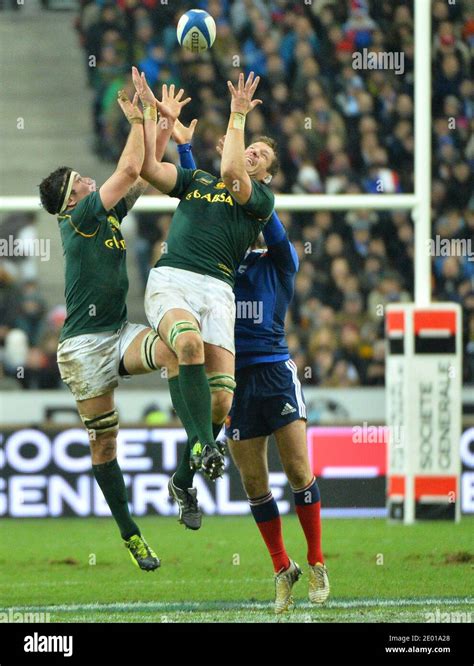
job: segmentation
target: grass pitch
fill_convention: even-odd
[[[172,518],[141,518],[139,523],[146,538],[162,560],[162,568],[148,574],[133,566],[112,519],[76,519],[0,520],[0,612],[49,613],[50,622],[405,622],[447,621],[449,612],[450,621],[473,621],[474,603],[468,581],[472,580],[474,565],[473,535],[474,519],[464,519],[459,526],[442,522],[418,524],[406,527],[379,519],[365,520],[326,519],[323,523],[323,541],[331,584],[331,600],[321,608],[310,605],[307,599],[307,574],[294,587],[295,611],[277,619],[272,612],[273,576],[271,561],[251,517],[205,517],[199,532],[187,531]],[[306,551],[303,533],[295,516],[285,516],[283,520],[285,540],[289,554],[305,569]]]

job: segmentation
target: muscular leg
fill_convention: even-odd
[[[306,434],[306,422],[302,419],[298,419],[276,430],[274,434],[283,468],[292,488],[302,488],[312,481],[314,476],[311,470],[308,453]]]
[[[205,357],[205,365],[206,371],[210,385],[211,395],[211,404],[213,431],[214,437],[217,437],[224,421],[231,408],[233,396],[233,390],[231,378],[233,379],[235,374],[235,356],[229,351],[223,348],[208,343],[204,343]]]
[[[220,375],[234,376],[234,355],[230,352],[217,346],[204,343],[205,357],[205,366],[211,392],[212,426],[214,439],[216,438],[231,407],[233,394],[229,388],[229,379],[220,381]],[[191,488],[193,484],[194,472],[190,465],[191,449],[194,442],[190,437],[173,478],[173,483],[183,490]],[[170,379],[170,393],[174,390]],[[171,370],[169,376],[171,377]]]
[[[244,488],[249,498],[261,497],[269,493],[269,479],[267,457],[267,437],[258,437],[250,439],[237,441],[228,438],[227,443],[233,460],[239,471]]]
[[[127,540],[134,535],[140,535],[140,530],[132,518],[129,511],[127,493],[122,473],[118,464],[116,456],[116,437],[118,430],[118,416],[116,417],[114,411],[114,399],[113,390],[101,396],[77,402],[79,412],[89,432],[93,472],[97,482],[101,489],[114,518],[120,530],[123,539]]]
[[[153,362],[155,367],[165,369],[172,404],[188,435],[188,442],[183,453],[182,459],[175,475],[175,482],[179,488],[186,489],[191,487],[194,474],[189,465],[190,451],[190,442],[195,443],[198,439],[194,422],[182,397],[179,382],[179,367],[177,355],[160,339],[153,340]],[[124,354],[123,363],[124,370],[131,375],[140,374],[151,371],[149,365],[145,368],[144,359],[146,363],[149,355],[142,353],[147,336],[154,333],[150,327],[138,334],[129,345]]]
[[[176,370],[175,375],[178,371],[178,362],[176,356],[156,334],[151,328],[147,327],[137,334],[125,351],[123,359],[123,365],[124,369],[128,375],[136,375],[148,373],[153,370],[163,368]],[[143,348],[144,341],[149,335],[151,343],[147,344],[146,349],[151,351],[151,358],[148,358]],[[155,367],[150,367],[150,360],[153,365]]]
[[[179,389],[182,400],[188,411],[193,428],[189,422],[188,414],[183,409],[183,416],[178,412],[190,440],[197,437],[202,446],[208,445],[214,448],[215,444],[212,431],[211,410],[211,396],[204,366],[204,345],[199,329],[198,323],[191,313],[181,309],[172,309],[165,314],[160,323],[159,328],[160,337],[176,354],[179,366],[178,381]]]
[[[275,572],[287,569],[291,564],[285,548],[283,540],[281,520],[277,504],[270,491],[267,458],[267,437],[259,437],[240,441],[227,440],[232,457],[239,470],[249,502],[252,513],[272,559]]]
[[[317,482],[312,472],[308,455],[306,435],[306,423],[303,419],[299,419],[275,431],[274,435],[276,440],[280,457],[284,470],[292,488],[295,500],[296,511],[307,542],[307,557],[309,565],[314,565],[318,562],[324,563],[321,544],[320,495]]]

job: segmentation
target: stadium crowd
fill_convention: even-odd
[[[120,0],[113,2],[83,0],[76,26],[83,51],[89,85],[93,91],[92,117],[96,151],[105,161],[117,161],[129,127],[115,102],[119,88],[131,89],[130,64],[137,64],[157,92],[163,82],[182,85],[193,100],[186,110],[185,122],[199,118],[192,148],[199,167],[215,173],[219,171],[215,140],[225,132],[228,110],[226,79],[235,80],[240,69],[257,72],[262,78],[258,92],[263,102],[247,119],[248,137],[267,133],[278,141],[282,168],[271,184],[276,193],[388,193],[413,191],[413,2],[406,0],[314,0],[310,3],[281,0],[196,0],[162,4],[160,0]],[[321,386],[383,385],[385,372],[384,305],[413,300],[413,225],[408,212],[377,212],[368,210],[303,214],[279,213],[301,258],[295,296],[288,321],[288,342],[303,383]],[[432,238],[464,241],[451,256],[433,256],[432,291],[434,299],[460,302],[464,312],[464,382],[474,382],[474,82],[474,12],[467,1],[433,1],[433,96]],[[175,27],[180,14],[194,6],[207,10],[216,20],[218,31],[214,48],[197,57],[177,45]],[[141,214],[136,216],[139,236],[135,256],[143,284],[150,266],[156,261],[170,222],[170,215]],[[353,54],[365,50],[403,54],[403,71],[354,68]],[[177,161],[176,149],[171,144],[165,159]]]
[[[31,389],[56,389],[62,387],[56,360],[56,352],[60,332],[66,316],[65,305],[58,305],[49,309],[41,291],[38,279],[38,258],[18,251],[18,256],[10,256],[0,262],[0,390]],[[18,248],[27,248],[36,237],[36,215],[32,213],[10,214],[0,221],[0,238],[14,240]]]

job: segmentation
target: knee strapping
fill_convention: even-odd
[[[233,394],[236,387],[236,383],[233,376],[229,374],[215,372],[206,373],[208,380],[209,386],[211,393],[220,391],[224,391]]]
[[[175,346],[177,337],[183,333],[190,332],[196,333],[201,337],[201,331],[196,325],[191,322],[187,321],[179,321],[174,323],[170,330],[168,337],[168,342],[171,349],[175,350]]]
[[[84,425],[88,431],[91,438],[96,439],[103,434],[110,432],[117,432],[119,428],[119,418],[118,413],[114,408],[114,410],[90,417],[81,416]]]
[[[143,338],[141,346],[141,360],[143,365],[147,372],[150,372],[158,369],[155,360],[155,348],[157,343],[159,339],[159,335],[154,331],[149,331],[149,333]]]

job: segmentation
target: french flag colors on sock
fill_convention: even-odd
[[[314,477],[309,485],[301,489],[297,490],[293,490],[296,510],[300,523],[304,532],[307,543],[307,560],[310,565],[316,564],[317,562],[324,563],[321,545],[320,495],[317,482]]]
[[[283,541],[281,520],[277,504],[271,492],[263,496],[255,498],[249,498],[249,502],[252,513],[272,559],[275,572],[278,572],[289,567],[290,563]]]

